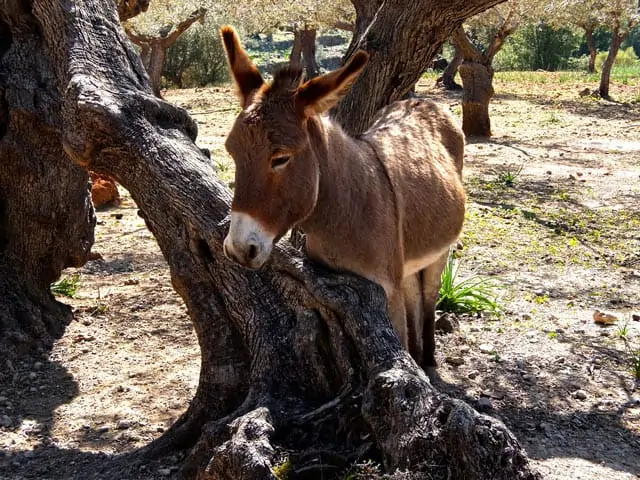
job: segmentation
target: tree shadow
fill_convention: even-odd
[[[492,407],[487,413],[502,420],[521,442],[532,459],[543,460],[562,457],[579,458],[598,464],[606,464],[609,468],[640,476],[640,433],[629,425],[631,417],[637,417],[640,406],[640,398],[633,397],[633,388],[630,376],[614,372],[608,365],[615,364],[618,371],[625,360],[617,350],[575,334],[562,334],[558,341],[572,343],[572,350],[582,357],[592,357],[582,365],[571,364],[563,357],[550,357],[533,349],[529,355],[522,358],[502,358],[497,362],[489,359],[473,358],[483,364],[472,366],[483,371],[480,375],[469,378],[468,369],[453,369],[451,383],[440,378],[436,383],[437,388],[478,408],[477,394],[468,394],[482,389],[491,400]],[[575,396],[578,390],[587,390],[591,381],[597,376],[606,376],[607,381],[622,383],[627,396],[626,401],[617,402],[603,397],[596,402]]]

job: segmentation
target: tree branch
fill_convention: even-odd
[[[207,8],[200,8],[195,11],[186,19],[180,22],[168,35],[164,40],[165,45],[170,45],[174,43],[191,25],[197,21],[204,22],[204,19],[207,12]]]
[[[457,47],[461,50],[464,60],[485,64],[485,56],[480,49],[473,44],[468,37],[462,26],[458,26],[453,32],[451,38]]]

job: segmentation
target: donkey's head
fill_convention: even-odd
[[[257,69],[241,46],[236,33],[231,27],[223,27],[221,31],[231,73],[235,81],[243,109],[236,120],[226,142],[226,147],[235,162],[235,192],[232,205],[230,230],[224,242],[224,251],[227,257],[249,268],[259,268],[268,259],[274,244],[292,227],[305,219],[313,212],[317,200],[320,176],[320,159],[327,154],[327,140],[318,115],[333,107],[342,98],[367,62],[369,56],[364,52],[357,52],[341,69],[303,83],[300,69],[286,68],[276,71],[272,84],[266,85]]]

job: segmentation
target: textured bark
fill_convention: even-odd
[[[298,29],[294,29],[294,39],[290,56],[290,66],[294,68],[301,68],[302,60],[302,32]]]
[[[66,267],[82,265],[86,260],[93,242],[94,213],[89,194],[90,185],[87,173],[69,162],[60,142],[60,127],[61,120],[59,86],[53,72],[55,62],[42,38],[31,35],[36,26],[24,20],[28,17],[26,6],[17,3],[5,8],[0,20],[0,358],[0,364],[6,365],[4,359],[26,351],[47,348],[54,338],[59,337],[72,317],[68,307],[56,301],[50,291],[50,285]]]
[[[585,27],[585,32],[589,53],[588,73],[596,73],[595,63],[597,55],[597,50],[593,34],[595,33],[593,27]]]
[[[319,75],[319,68],[316,59],[316,42],[317,30],[314,28],[304,28],[301,33],[302,55],[304,64],[304,68],[307,80],[313,78]]]
[[[476,136],[487,137],[491,136],[491,125],[489,111],[489,103],[494,94],[492,82],[494,73],[492,66],[493,59],[503,46],[506,38],[516,30],[517,25],[511,23],[511,11],[505,19],[485,51],[482,51],[470,41],[462,27],[457,27],[452,36],[452,41],[461,54],[463,61],[458,69],[463,83],[463,97],[462,101],[463,113],[463,130],[466,136]]]
[[[355,276],[329,272],[307,261],[297,250],[281,242],[268,266],[259,271],[247,271],[224,259],[222,242],[227,230],[231,193],[215,175],[208,161],[194,143],[198,128],[185,111],[154,96],[142,64],[119,24],[114,4],[100,0],[86,0],[81,5],[51,0],[34,0],[32,10],[25,9],[9,27],[13,36],[40,52],[38,65],[25,65],[21,87],[32,93],[38,89],[50,102],[33,103],[34,114],[44,119],[52,112],[49,147],[68,153],[67,169],[81,171],[70,162],[113,177],[130,192],[170,266],[173,286],[185,301],[198,337],[202,358],[199,386],[187,412],[161,437],[146,448],[99,472],[100,478],[135,478],[136,458],[159,456],[180,448],[193,447],[182,469],[183,476],[191,478],[275,479],[272,467],[285,450],[299,479],[339,472],[340,467],[368,457],[379,459],[389,469],[426,470],[431,478],[500,479],[536,479],[518,442],[502,423],[436,391],[399,342],[388,319],[384,289]],[[79,185],[58,195],[88,195],[88,189]],[[52,81],[43,86],[29,80],[45,72]],[[96,472],[82,471],[84,478],[94,478]],[[317,463],[319,449],[325,462]],[[8,118],[13,118],[14,109],[8,108]],[[2,16],[12,13],[5,6]]]
[[[161,83],[167,51],[189,27],[197,21],[204,22],[204,18],[206,13],[206,9],[200,8],[192,13],[188,18],[175,25],[170,25],[164,26],[158,36],[143,35],[135,32],[129,27],[125,28],[130,40],[140,47],[142,60],[150,81],[154,94],[159,97],[161,96]]]
[[[454,0],[447,2],[432,0],[389,1],[375,0],[352,0],[356,10],[356,30],[346,55],[347,59],[358,49],[368,50],[370,57],[369,65],[360,76],[346,97],[336,109],[335,116],[349,133],[356,134],[366,131],[376,111],[388,104],[402,98],[410,91],[453,30],[466,19],[504,1],[502,0]]]

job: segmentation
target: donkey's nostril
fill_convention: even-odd
[[[258,253],[258,251],[257,246],[252,244],[249,247],[247,255],[248,260],[252,260],[255,259]]]

